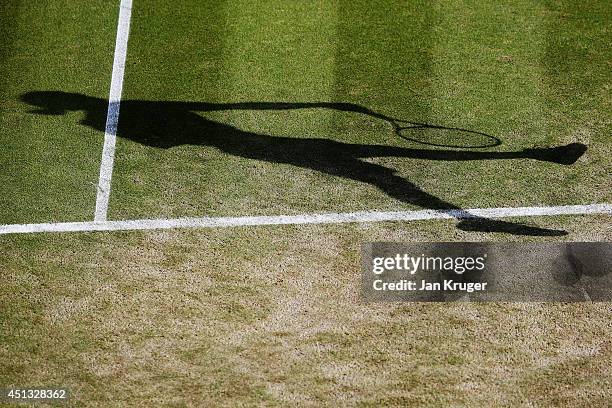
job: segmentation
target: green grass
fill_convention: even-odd
[[[84,220],[91,219],[94,206],[102,139],[98,132],[79,124],[82,116],[80,112],[72,112],[65,116],[49,116],[30,113],[35,108],[19,101],[25,92],[60,90],[78,92],[100,97],[107,97],[109,85],[117,14],[117,6],[103,1],[85,3],[53,0],[28,4],[16,1],[3,2],[1,7],[4,36],[0,38],[0,72],[2,76],[0,86],[0,169],[0,224]]]
[[[611,202],[609,8],[604,1],[416,2],[321,1],[279,2],[153,0],[134,4],[109,219],[415,209],[420,206],[388,195],[375,185],[352,179],[337,143],[443,150],[397,138],[388,123],[366,115],[329,109],[200,111],[196,114],[166,102],[344,102],[414,121],[477,130],[498,137],[503,144],[483,151],[507,152],[579,142],[589,145],[586,154],[572,167],[532,160],[438,161],[405,157],[362,158],[363,162],[384,166],[433,195],[462,208]],[[364,304],[359,297],[361,244],[371,241],[423,241],[542,240],[605,241],[612,239],[610,216],[535,217],[516,221],[569,232],[563,239],[460,231],[453,219],[421,222],[130,232],[0,236],[0,386],[61,384],[71,388],[74,406],[330,405],[509,406],[603,406],[611,397],[609,304]],[[49,0],[32,4],[9,1],[0,6],[0,224],[92,220],[117,17],[117,3]],[[65,91],[96,98],[89,113],[67,110],[61,115],[38,114],[21,97],[29,91]],[[461,142],[466,134],[428,130],[409,133],[422,140]],[[53,103],[88,101],[74,97]]]
[[[587,153],[576,165],[566,167],[533,160],[436,161],[414,158],[376,157],[364,160],[393,169],[399,176],[447,202],[464,207],[552,205],[610,201],[610,171],[609,74],[605,37],[607,8],[559,3],[548,6],[533,2],[516,2],[511,4],[451,3],[435,6],[428,2],[400,5],[390,1],[373,8],[369,2],[302,2],[295,4],[270,3],[253,8],[248,2],[215,2],[170,10],[159,0],[159,6],[135,11],[124,99],[136,101],[255,102],[351,102],[385,114],[410,120],[478,130],[499,138],[503,145],[487,150],[500,152],[581,142],[590,146]],[[208,146],[205,130],[187,144],[163,150],[142,142],[142,138],[125,133],[119,144],[111,212],[113,218],[270,214],[375,209],[412,209],[416,206],[383,193],[379,187],[303,166],[298,167],[272,159],[249,160],[218,146]],[[251,133],[294,140],[321,139],[344,143],[377,144],[417,148],[430,147],[397,139],[387,122],[359,114],[320,109],[296,111],[259,111],[255,109],[200,113],[204,117]],[[465,142],[465,134],[417,130],[411,135],[424,140]],[[167,141],[179,141],[190,125],[167,127]],[[288,156],[304,155],[301,144],[286,147]],[[157,36],[158,26],[181,26]],[[588,38],[588,49],[580,42]]]
[[[369,2],[301,2],[293,4],[268,3],[257,7],[243,1],[171,4],[158,0],[149,7],[135,6],[126,72],[123,114],[115,168],[109,217],[118,219],[195,216],[291,214],[309,212],[416,209],[428,205],[390,194],[384,186],[391,173],[451,206],[472,207],[579,204],[610,201],[610,124],[609,69],[605,37],[609,9],[596,2],[578,5],[568,2],[542,3],[525,1],[506,4],[412,2],[406,6],[388,0],[373,8]],[[2,106],[3,171],[1,221],[8,223],[90,219],[94,199],[109,76],[116,10],[109,6],[78,6],[71,3],[51,2],[44,13],[24,5],[4,7],[6,16],[17,15],[5,29],[4,96]],[[224,103],[243,102],[338,102],[355,104],[389,116],[488,133],[503,143],[484,151],[508,152],[582,142],[590,149],[573,167],[522,158],[511,160],[433,160],[416,157],[365,157],[346,163],[339,154],[323,157],[329,141],[347,144],[382,145],[416,149],[456,151],[399,139],[387,121],[354,112],[342,112],[332,108],[286,110],[236,109],[208,112],[169,112],[164,101]],[[31,113],[31,106],[18,100],[26,91],[66,91],[98,98],[99,115],[94,126],[79,109],[56,116]],[[410,138],[439,143],[479,143],[484,138],[464,133],[423,129],[407,132]],[[258,134],[270,145],[286,144],[281,157],[252,155]],[[214,123],[233,127],[238,134],[224,143],[222,129],[216,142],[210,143]],[[366,183],[357,167],[364,161],[386,174]],[[98,33],[82,41],[82,32]],[[306,153],[303,142],[315,147]]]

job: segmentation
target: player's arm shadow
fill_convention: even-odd
[[[126,100],[121,102],[121,111],[118,136],[145,145],[160,148],[169,148],[182,145],[211,146],[231,155],[256,160],[287,164],[369,184],[376,187],[392,198],[428,209],[444,212],[460,221],[458,227],[466,231],[502,232],[519,235],[555,236],[568,234],[562,231],[479,217],[459,207],[430,194],[402,177],[397,176],[393,170],[378,164],[366,162],[361,158],[386,156],[449,161],[472,160],[532,159],[568,165],[573,163],[586,151],[586,146],[577,143],[548,149],[528,149],[516,152],[472,151],[444,149],[423,149],[388,146],[343,143],[324,138],[300,138],[275,136],[244,131],[230,125],[205,118],[194,112],[205,112],[239,110],[270,110],[325,109],[358,113],[389,122],[395,132],[400,128],[397,120],[356,104],[319,102],[307,103],[258,102],[221,103]],[[104,132],[108,105],[106,100],[79,94],[51,91],[25,93],[20,99],[37,108],[32,113],[51,115],[60,115],[70,111],[84,111],[82,124]],[[458,128],[406,121],[402,121],[404,128],[430,128],[473,133],[484,137],[498,145],[502,141],[484,133]]]

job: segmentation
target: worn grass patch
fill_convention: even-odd
[[[455,234],[448,222],[385,223],[365,225],[243,228],[214,230],[14,236],[0,237],[4,255],[0,260],[4,283],[0,291],[2,310],[0,328],[0,384],[64,384],[72,389],[74,405],[107,405],[140,406],[144,404],[187,405],[326,405],[338,401],[346,405],[379,405],[495,406],[528,404],[577,406],[610,399],[610,307],[608,303],[550,304],[364,304],[360,299],[360,245],[367,240],[401,241],[487,239],[487,235]],[[612,231],[597,227],[606,224],[607,217],[545,217],[539,221],[546,226],[576,231],[568,240],[608,240]]]

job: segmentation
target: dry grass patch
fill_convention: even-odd
[[[360,245],[371,240],[405,241],[458,239],[477,240],[488,237],[455,230],[450,220],[425,223],[246,228],[147,232],[75,234],[2,237],[6,255],[0,265],[7,279],[1,291],[2,315],[1,382],[5,384],[65,384],[71,388],[77,405],[251,405],[319,406],[339,402],[346,405],[496,406],[529,404],[578,406],[609,399],[610,357],[610,304],[547,304],[535,303],[515,304],[364,304],[360,298]],[[574,231],[567,239],[609,239],[608,217],[539,217],[536,224]]]

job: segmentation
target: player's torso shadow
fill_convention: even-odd
[[[256,102],[227,104],[127,100],[121,102],[120,118],[117,136],[148,146],[165,149],[183,145],[208,146],[237,157],[268,162],[287,164],[369,184],[377,188],[392,198],[427,209],[446,211],[460,221],[459,228],[472,231],[503,232],[520,235],[563,235],[567,232],[475,217],[458,207],[427,192],[405,179],[396,175],[394,170],[381,165],[361,160],[368,157],[400,157],[450,161],[465,160],[487,160],[521,158],[530,158],[567,164],[573,163],[576,158],[565,156],[581,154],[585,150],[575,151],[549,149],[545,151],[496,152],[419,149],[379,145],[350,144],[323,138],[282,137],[244,131],[228,124],[205,118],[197,112],[243,109],[263,110],[280,109],[297,109],[311,107],[346,110],[369,114],[370,110],[357,105],[326,103],[282,103]],[[57,92],[32,92],[22,96],[22,100],[40,108],[32,113],[47,114],[60,114],[68,110],[83,110],[85,115],[81,123],[103,132],[105,128],[107,105],[105,100],[82,95]],[[371,113],[374,117],[384,118],[383,114]]]

